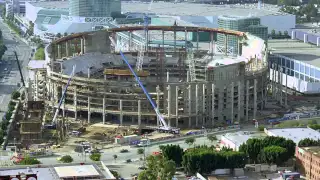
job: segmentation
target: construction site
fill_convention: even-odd
[[[256,118],[258,108],[263,109],[266,101],[268,81],[267,46],[264,40],[250,34],[237,31],[209,28],[175,26],[149,26],[147,30],[142,26],[129,26],[85,33],[73,34],[56,40],[46,47],[46,61],[47,67],[33,69],[35,78],[29,90],[29,100],[44,101],[46,123],[60,126],[58,119],[65,117],[69,121],[63,123],[64,131],[69,131],[76,128],[71,126],[70,122],[78,122],[78,127],[88,124],[98,124],[102,127],[109,127],[109,130],[101,131],[100,135],[107,131],[114,132],[110,134],[132,134],[124,129],[129,126],[139,128],[161,127],[165,130],[173,128],[211,128],[224,126],[251,120]],[[206,33],[210,36],[211,41],[203,43],[198,41],[192,42],[187,39],[191,33],[199,39],[199,34]],[[237,39],[237,49],[228,47],[228,41]],[[217,35],[225,37],[223,43],[217,43]],[[120,129],[121,126],[124,133],[112,129]],[[95,133],[90,136],[98,135]]]

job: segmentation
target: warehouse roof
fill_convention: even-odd
[[[302,139],[308,138],[316,140],[320,139],[320,133],[310,128],[280,128],[278,129],[269,129],[267,130],[267,134],[271,136],[275,136],[284,137],[284,138],[293,140],[295,143],[299,143]]]
[[[233,142],[236,146],[240,146],[242,144],[246,143],[247,140],[251,138],[259,138],[264,137],[260,135],[262,134],[255,134],[252,132],[244,131],[240,131],[238,132],[232,133],[228,133],[222,136],[225,138]]]
[[[316,47],[316,45],[313,45],[308,43],[304,43],[298,40],[293,40],[289,39],[285,40],[279,40],[273,39],[275,40],[268,40],[269,51],[270,50],[271,50],[273,54],[277,54],[285,56],[290,58],[296,60],[312,65],[318,67],[320,67],[320,48]]]
[[[206,4],[184,3],[175,3],[165,2],[159,1],[161,2],[153,2],[150,12],[149,9],[150,3],[133,2],[122,2],[122,12],[126,13],[127,12],[145,12],[157,14],[168,15],[176,15],[199,16],[213,16],[228,15],[232,14],[234,16],[262,16],[274,14],[281,14],[278,12],[279,8],[271,5],[267,5],[263,8],[259,9],[257,8],[257,4],[237,5],[214,5]]]
[[[80,166],[70,166],[54,167],[54,168],[56,172],[60,179],[61,178],[66,178],[83,177],[100,177],[100,175],[98,171],[97,171],[93,165],[84,165]]]
[[[141,12],[145,13],[145,12],[157,14],[168,15],[178,15],[201,16],[210,16],[229,15],[231,14],[235,16],[262,16],[274,14],[280,14],[279,9],[279,7],[273,5],[269,5],[265,4],[263,8],[259,9],[257,8],[257,4],[232,5],[214,5],[206,4],[184,3],[177,3],[177,4],[169,2],[153,2],[153,5],[151,7],[151,11],[148,10],[151,3],[145,3],[133,1],[134,2],[122,2],[122,13],[131,12]],[[68,1],[59,1],[59,3],[52,1],[42,1],[38,2],[29,2],[33,5],[37,7],[49,8],[58,9],[68,9],[69,5]]]

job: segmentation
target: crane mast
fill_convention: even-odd
[[[73,69],[71,73],[67,83],[65,87],[62,95],[59,101],[58,107],[57,108],[52,121],[54,125],[55,123],[56,125],[56,120],[60,110],[60,108],[63,102],[64,101],[68,86],[69,86],[73,77],[75,73],[74,74],[76,66],[73,66]]]
[[[173,128],[169,126],[168,126],[163,117],[159,111],[159,110],[155,104],[147,91],[134,70],[133,69],[124,55],[121,49],[119,51],[121,56],[123,60],[126,64],[131,72],[134,76],[140,87],[141,87],[149,102],[153,108],[162,125],[162,126],[158,128],[159,131],[164,132],[168,132],[177,134],[181,132],[180,131],[178,128]],[[116,44],[112,37],[109,37],[111,41],[111,42],[115,47],[116,45]]]

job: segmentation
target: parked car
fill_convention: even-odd
[[[122,149],[121,148],[120,153],[126,153],[130,151],[127,149]]]

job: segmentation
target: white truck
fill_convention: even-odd
[[[139,144],[136,145],[139,147],[143,147],[151,145],[150,144],[150,140],[148,139],[141,139]]]

